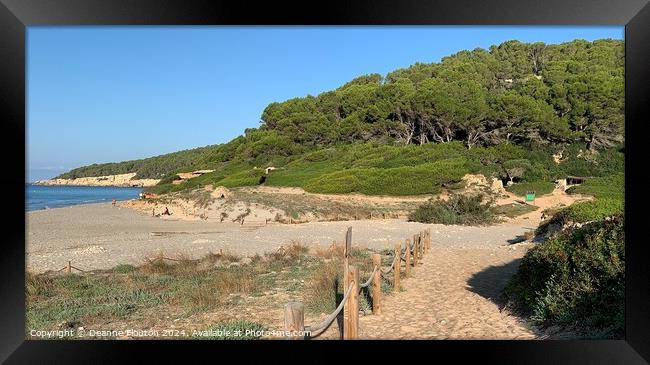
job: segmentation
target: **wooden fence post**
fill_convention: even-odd
[[[413,238],[413,252],[412,263],[415,268],[416,264],[417,266],[418,256],[417,235],[414,235]]]
[[[400,287],[401,264],[401,243],[400,245],[399,243],[395,245],[395,265],[393,270],[394,272],[393,287],[395,292],[399,291]]]
[[[346,239],[345,244],[343,250],[343,291],[344,295],[347,292],[349,280],[349,257],[351,249],[352,239],[352,227],[348,227],[346,233]],[[342,338],[345,339],[349,337],[349,326],[348,324],[350,316],[349,307],[346,303],[343,310],[343,325]]]
[[[420,260],[420,251],[418,247],[418,236],[419,235],[415,234],[413,236],[413,266],[416,266],[418,263],[419,258]]]
[[[291,339],[304,339],[304,335],[293,334],[294,331],[304,331],[304,304],[300,302],[290,302],[285,305],[284,311],[285,331],[292,334],[287,336]]]
[[[348,327],[347,335],[344,339],[358,339],[359,313],[359,269],[355,266],[350,266],[348,273],[348,287],[352,287],[348,301],[345,305],[348,309],[349,316],[348,321],[343,325]]]
[[[411,265],[411,261],[410,244],[410,240],[408,239],[406,239],[406,250],[405,255],[406,253],[405,262],[405,273],[406,277],[409,277],[410,273]]]
[[[426,254],[429,249],[429,245],[427,245],[427,231],[426,228],[423,232],[422,230],[422,243],[424,246],[424,253]]]
[[[373,267],[377,269],[374,272],[374,276],[372,284],[372,310],[373,314],[381,314],[381,254],[372,254]]]
[[[426,254],[427,250],[426,243],[426,233],[427,232],[423,231],[421,233],[422,249],[423,255]]]
[[[420,246],[420,257],[424,256],[425,252],[426,254],[426,249],[424,246],[424,232],[420,232],[420,233],[418,236],[418,243]]]
[[[71,273],[72,268],[71,261],[67,261],[67,265],[66,270],[67,273]]]

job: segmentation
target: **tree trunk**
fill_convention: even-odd
[[[436,129],[435,125],[432,129],[432,138],[436,141],[442,143],[444,142],[444,140],[442,136],[440,135]]]

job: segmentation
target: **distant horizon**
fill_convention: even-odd
[[[227,142],[249,128],[258,127],[261,113],[269,103],[331,90],[358,76],[375,72],[384,76],[391,71],[418,63],[439,62],[441,58],[466,49],[485,48],[511,40],[556,44],[581,39],[589,41],[608,38],[624,40],[624,26],[581,27],[529,26],[514,27],[492,26],[444,26],[410,27],[29,27],[27,34],[27,182],[51,178],[76,167],[98,163],[126,161]]]

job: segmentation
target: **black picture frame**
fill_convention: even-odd
[[[441,1],[401,1],[369,0],[290,3],[237,1],[136,0],[0,0],[0,113],[4,139],[0,146],[8,170],[0,180],[4,199],[10,198],[10,205],[3,204],[6,237],[0,253],[0,360],[9,363],[114,363],[118,361],[151,361],[150,351],[164,357],[179,348],[208,356],[205,361],[226,361],[224,351],[236,356],[235,361],[249,362],[250,355],[262,356],[269,362],[308,362],[330,356],[349,362],[342,354],[349,351],[364,359],[413,356],[412,360],[429,357],[432,361],[462,363],[472,358],[483,363],[518,364],[538,363],[569,364],[641,364],[650,362],[650,267],[648,263],[648,244],[644,234],[644,188],[650,185],[643,168],[646,164],[647,149],[644,143],[650,121],[650,7],[645,0],[609,1],[570,0],[534,1],[509,0],[493,1],[449,0]],[[40,25],[177,25],[181,24],[200,25],[308,25],[437,25],[625,25],[626,73],[626,207],[626,321],[625,340],[525,341],[331,341],[296,342],[292,341],[257,341],[253,343],[218,343],[207,341],[25,341],[25,297],[24,288],[25,266],[25,173],[26,73],[26,27]],[[300,355],[292,355],[297,349],[309,351]]]

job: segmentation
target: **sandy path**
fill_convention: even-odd
[[[533,339],[546,336],[529,323],[502,310],[503,303],[501,293],[512,275],[516,272],[520,261],[530,244],[502,246],[495,242],[488,242],[484,248],[462,248],[445,245],[433,240],[432,248],[411,272],[411,277],[402,279],[401,291],[384,296],[381,315],[361,315],[359,322],[359,339]],[[335,321],[318,339],[329,340],[340,338],[339,322]],[[271,329],[283,330],[282,311],[277,309],[273,312]],[[305,325],[320,323],[327,315],[314,315],[306,314]]]
[[[542,221],[543,210],[557,208],[564,206],[568,206],[577,202],[589,200],[593,199],[593,197],[579,194],[567,194],[561,189],[557,188],[551,193],[537,197],[531,204],[540,208],[527,214],[524,214],[508,220],[510,223],[517,224],[532,224],[536,226]],[[519,203],[524,203],[523,198],[512,193],[507,193],[507,197],[504,197],[497,200],[497,204],[501,205],[518,202]]]
[[[502,247],[487,249],[458,249],[432,248],[414,270],[412,277],[403,281],[402,286],[403,291],[385,297],[383,304],[382,314],[362,317],[360,321],[360,338],[382,339],[532,339],[536,337],[535,330],[519,319],[501,311],[498,304],[500,294],[511,276],[516,271],[520,258],[525,254],[525,249],[514,250]]]

